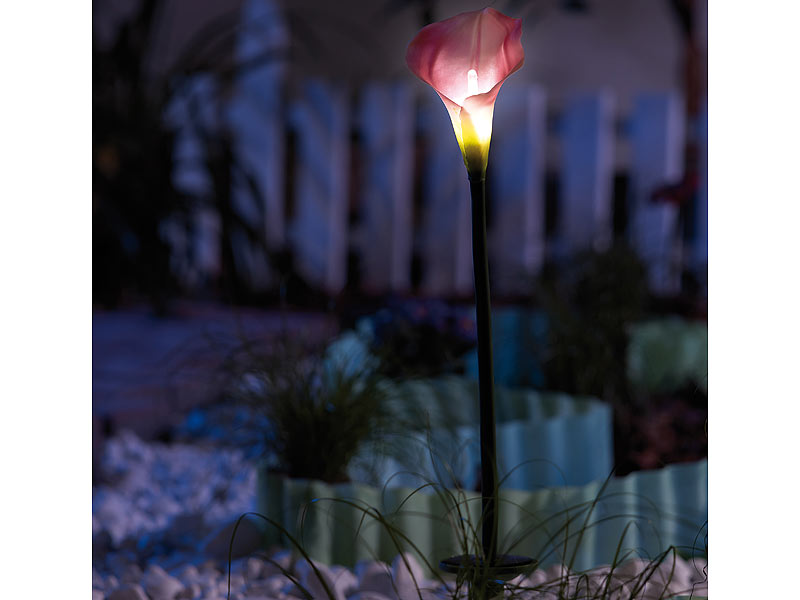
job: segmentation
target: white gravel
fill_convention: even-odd
[[[392,565],[376,562],[361,562],[353,572],[341,566],[313,565],[302,559],[293,563],[289,552],[281,551],[267,560],[255,557],[235,561],[230,576],[231,598],[235,600],[289,600],[306,598],[299,586],[309,592],[313,598],[343,600],[410,600],[421,597],[425,600],[466,597],[465,589],[456,590],[454,583],[424,578],[422,566],[411,556],[397,557]],[[691,562],[676,558],[674,566],[671,559],[657,567],[646,582],[641,574],[652,571],[650,563],[642,560],[633,560],[618,566],[611,574],[609,567],[600,567],[588,573],[571,575],[558,565],[516,579],[508,584],[505,595],[509,598],[537,600],[551,600],[564,597],[576,600],[603,597],[616,600],[640,599],[653,600],[693,594],[695,598],[708,595],[704,561]],[[93,569],[93,596],[112,600],[129,599],[175,600],[190,599],[219,600],[227,597],[228,581],[226,570],[211,563],[199,565],[183,565],[168,571],[157,565],[150,565],[143,571],[135,565],[126,565],[119,576],[113,574],[103,575]],[[598,596],[598,590],[607,590],[608,596]]]
[[[228,581],[226,561],[209,559],[207,540],[224,533],[224,527],[254,507],[256,475],[254,465],[239,451],[183,444],[145,443],[134,435],[126,432],[108,441],[97,477],[101,483],[93,488],[93,547],[92,600],[219,600],[227,597]],[[294,561],[288,551],[274,551],[269,558],[252,557],[235,560],[229,577],[232,600],[288,600],[305,597],[298,584],[317,598],[327,598],[326,585],[335,600],[402,600],[465,597],[464,590],[454,590],[454,584],[425,578],[423,570],[412,555],[396,558],[391,566],[376,562],[360,562],[353,571],[343,567]],[[669,558],[656,568],[643,560],[628,561],[611,572],[609,567],[600,567],[587,574],[569,574],[559,564],[513,581],[506,590],[506,597],[536,600],[596,598],[597,590],[608,590],[607,598],[622,600],[667,598],[680,595],[707,596],[706,562]],[[646,584],[641,574],[653,572]]]
[[[130,432],[123,433],[107,441],[98,476],[106,483],[93,488],[93,536],[105,531],[114,545],[119,546],[127,540],[163,530],[183,520],[206,533],[213,528],[254,508],[256,489],[256,470],[241,451],[183,444],[168,445],[155,443],[146,443]]]

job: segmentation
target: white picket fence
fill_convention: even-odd
[[[221,125],[233,135],[235,155],[255,178],[258,195],[239,182],[233,192],[237,211],[263,232],[270,248],[291,247],[299,271],[311,284],[332,295],[347,286],[347,253],[354,248],[360,258],[360,286],[367,293],[411,292],[412,256],[419,255],[423,269],[419,293],[438,296],[468,296],[472,288],[469,182],[447,113],[435,93],[410,78],[401,82],[373,82],[355,91],[320,80],[307,81],[287,95],[284,69],[278,64],[247,72],[221,106]],[[629,240],[648,265],[651,289],[658,294],[679,292],[681,270],[686,263],[702,273],[707,259],[707,194],[700,192],[696,240],[686,249],[678,225],[678,207],[651,202],[652,190],[682,176],[686,125],[679,93],[641,94],[620,128],[613,95],[606,91],[569,98],[553,128],[546,89],[510,80],[498,96],[490,155],[491,226],[489,236],[493,293],[503,295],[524,292],[547,258],[564,259],[583,249],[607,247],[613,236],[613,191],[617,135],[623,135],[630,159],[626,168],[629,178],[628,220]],[[179,106],[170,112],[178,129],[178,156],[189,157],[175,173],[175,185],[200,194],[205,184],[195,156],[203,151],[185,110]],[[196,263],[188,271],[214,277],[220,267],[216,222],[212,212],[198,214]],[[546,150],[553,135],[557,144],[560,191],[557,233],[545,235],[545,184]],[[257,289],[277,285],[264,256],[242,239],[236,258]],[[210,94],[214,82],[201,76],[195,84],[200,93]],[[358,227],[347,227],[351,203],[358,204]],[[420,178],[421,210],[414,211],[414,178]],[[286,190],[293,189],[291,220],[285,215]],[[352,141],[357,138],[358,170],[351,170]],[[243,53],[264,50],[250,39],[243,40]],[[291,157],[287,152],[286,138],[291,129],[296,141]]]

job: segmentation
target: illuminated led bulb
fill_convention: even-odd
[[[476,70],[470,69],[467,74],[468,86],[468,96],[472,96],[479,93],[478,88],[478,76]]]

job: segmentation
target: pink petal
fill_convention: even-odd
[[[521,45],[521,20],[510,18],[491,8],[480,11],[466,12],[440,22],[429,25],[422,29],[408,46],[406,58],[409,68],[421,79],[430,85],[443,97],[462,107],[468,95],[466,74],[472,68],[478,73],[479,104],[493,103],[503,81],[522,66],[524,59],[524,52]]]

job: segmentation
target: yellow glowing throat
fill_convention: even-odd
[[[470,173],[485,173],[492,130],[493,105],[470,112],[463,108],[457,111],[449,111],[457,139],[464,158],[465,164]],[[479,94],[478,79],[477,71],[470,69],[467,74],[467,97]]]

